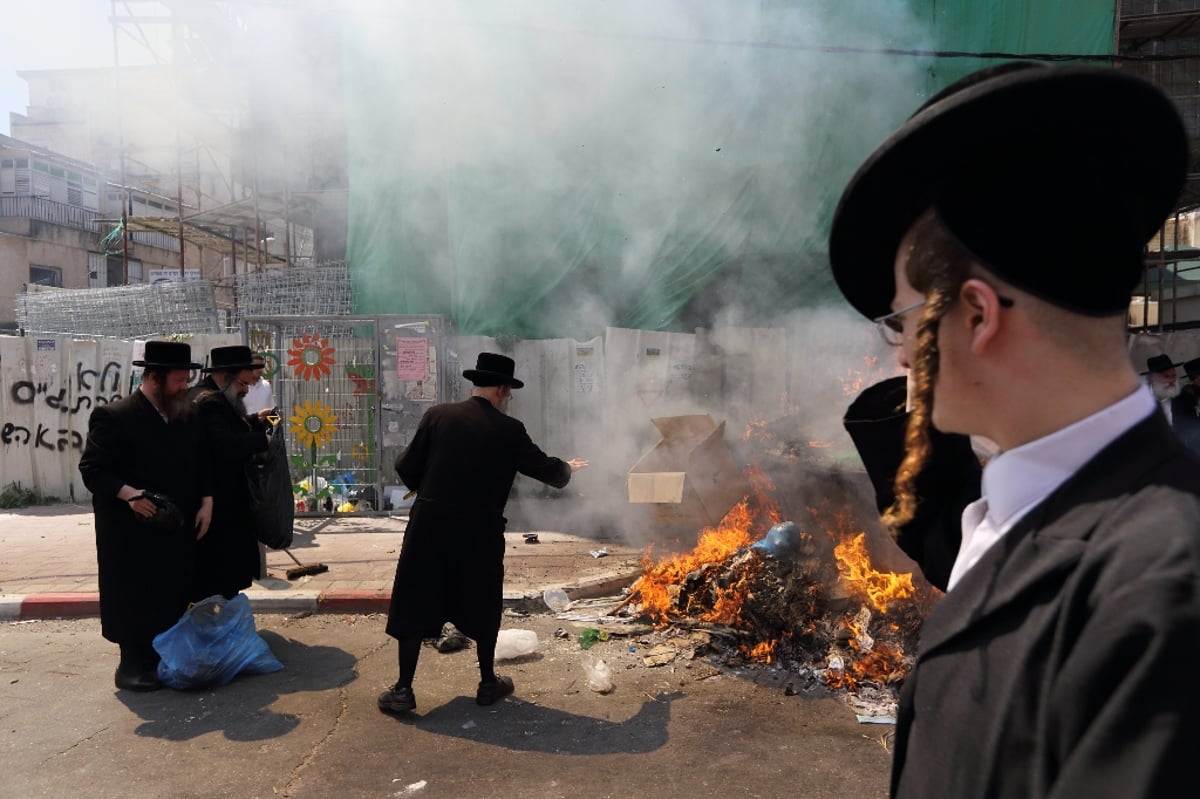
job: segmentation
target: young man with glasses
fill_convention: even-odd
[[[260,553],[251,508],[250,490],[246,470],[251,458],[267,449],[269,442],[265,417],[269,411],[247,414],[243,399],[263,367],[254,361],[249,347],[237,345],[213,348],[210,353],[207,377],[193,389],[193,398],[199,414],[209,463],[212,469],[213,513],[209,534],[198,544],[192,602],[218,594],[230,600],[242,589],[248,587],[260,572]]]
[[[902,535],[928,505],[948,507],[919,533],[926,540],[962,536],[946,581],[948,590],[924,622],[920,651],[901,695],[892,783],[893,797],[1111,797],[1176,795],[1190,780],[1200,694],[1185,690],[1200,655],[1200,464],[1173,435],[1128,356],[1125,326],[1130,294],[1142,275],[1143,247],[1174,208],[1189,164],[1186,133],[1170,100],[1157,87],[1115,69],[1008,64],[974,73],[930,100],[868,158],[843,193],[831,229],[830,254],[834,277],[850,304],[880,327],[909,376],[907,427],[884,522]],[[927,463],[938,456],[936,435],[983,436],[999,445],[973,498],[920,479]]]

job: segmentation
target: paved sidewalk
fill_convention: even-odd
[[[292,553],[304,565],[324,563],[329,571],[288,581],[285,573],[297,564],[283,551],[267,551],[267,577],[254,583],[246,592],[255,611],[279,613],[328,612],[366,613],[387,611],[396,562],[407,520],[404,516],[376,517],[347,516],[332,518],[297,518]],[[90,506],[65,504],[0,512],[0,620],[40,618],[78,618],[98,615],[98,588],[93,518]],[[526,544],[521,530],[507,533],[505,596],[506,605],[537,604],[545,588],[563,587],[571,599],[617,594],[641,573],[641,550],[609,540],[589,539],[558,532],[537,531],[539,544]]]

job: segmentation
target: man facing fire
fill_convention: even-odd
[[[1171,795],[1190,782],[1200,695],[1187,689],[1200,655],[1200,464],[1176,439],[1127,355],[1125,321],[1131,291],[1141,275],[1143,246],[1173,208],[1188,166],[1186,133],[1170,100],[1151,84],[1113,69],[1009,64],[974,73],[933,98],[873,153],[855,174],[841,199],[830,231],[832,273],[850,304],[888,329],[913,388],[892,505],[883,518],[894,530],[906,530],[923,503],[964,507],[954,530],[937,529],[935,514],[921,538],[962,536],[946,581],[948,592],[925,620],[920,651],[902,692],[892,779],[893,797],[1117,797]],[[930,494],[916,494],[933,431],[985,436],[1001,448],[983,469],[980,492],[971,498],[924,483]]]

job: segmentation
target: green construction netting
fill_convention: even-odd
[[[620,0],[568,4],[552,0],[392,2],[358,2],[345,20],[343,68],[350,170],[349,260],[356,313],[446,314],[467,334],[587,338],[607,326],[685,330],[720,320],[750,325],[836,298],[824,255],[829,218],[846,181],[867,153],[932,92],[990,60],[930,56],[928,51],[1111,54],[1115,25],[1112,0],[858,0],[750,3],[745,0]]]

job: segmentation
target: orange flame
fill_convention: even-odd
[[[900,600],[912,598],[915,594],[911,573],[896,574],[873,569],[865,544],[865,533],[860,533],[852,537],[846,536],[834,549],[838,570],[843,582],[851,593],[863,601],[868,601],[877,611],[885,613],[892,604]]]
[[[769,476],[758,465],[747,467],[746,477],[752,491],[729,511],[716,526],[702,530],[695,548],[690,552],[666,558],[657,563],[652,563],[650,547],[645,551],[642,561],[644,572],[636,588],[644,611],[659,625],[687,610],[678,606],[681,587],[689,574],[706,567],[722,563],[760,538],[770,526],[781,521],[782,515],[776,503],[768,497],[775,487]],[[699,614],[703,621],[732,625],[737,623],[743,603],[750,593],[748,585],[752,572],[746,571],[737,581],[725,586],[710,588],[710,596],[715,598],[711,608]]]
[[[760,440],[769,438],[770,436],[766,429],[767,421],[764,416],[756,415],[751,417],[743,434],[742,441],[747,442],[753,440]]]
[[[899,651],[886,643],[878,642],[872,651],[847,659],[844,670],[840,672],[827,672],[824,680],[827,686],[834,689],[854,690],[862,679],[885,683],[890,683],[902,678],[905,673],[903,656]]]
[[[775,649],[778,642],[774,640],[760,642],[752,647],[744,649],[745,654],[752,660],[763,663],[770,664],[773,660]]]
[[[668,557],[655,564],[650,561],[650,548],[642,558],[644,573],[636,588],[644,610],[657,623],[666,623],[672,615],[678,615],[676,604],[680,588],[688,575],[707,565],[720,563],[755,540],[750,533],[752,515],[749,509],[749,498],[745,498],[730,510],[717,526],[703,529],[695,548],[690,552]],[[711,614],[706,614],[706,620],[716,621],[712,614],[726,621],[735,604],[740,609],[741,600],[736,594],[737,586],[730,586],[718,592],[718,600]]]

